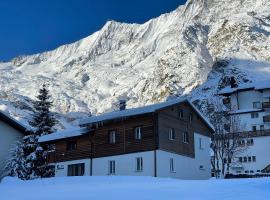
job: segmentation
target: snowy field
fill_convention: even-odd
[[[193,181],[182,180],[162,178],[142,177],[126,177],[108,176],[106,177],[75,177],[55,178],[30,181],[22,181],[12,178],[5,178],[0,185],[0,200],[59,200],[63,199],[68,200],[112,200],[117,199],[140,200],[181,200],[185,199],[192,200],[205,200],[229,199],[246,200],[250,199],[263,200],[270,200],[270,178],[252,179],[248,179]]]

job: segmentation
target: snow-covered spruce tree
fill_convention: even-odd
[[[41,89],[40,89],[38,94],[37,99],[34,103],[34,110],[33,119],[28,123],[35,129],[33,134],[28,136],[24,139],[28,140],[26,148],[24,151],[28,156],[27,159],[31,165],[33,171],[32,176],[33,178],[38,177],[49,177],[54,175],[54,171],[52,167],[47,164],[47,160],[48,152],[51,148],[47,145],[42,145],[38,143],[38,139],[40,136],[50,134],[55,130],[53,128],[56,122],[54,115],[50,111],[50,107],[51,109],[53,103],[46,84],[43,84]]]
[[[54,130],[53,128],[56,122],[56,121],[53,115],[50,111],[52,104],[51,97],[47,88],[46,89],[46,84],[43,84],[38,94],[37,99],[34,103],[34,112],[32,120],[28,123],[34,128],[29,134],[25,136],[21,142],[17,143],[15,148],[11,151],[11,155],[6,165],[7,175],[14,176],[24,180],[32,179],[37,178],[50,177],[54,175],[54,169],[47,164],[47,158],[50,147],[47,145],[42,145],[37,142],[40,136],[52,133]]]
[[[7,175],[20,178],[20,179],[25,180],[30,178],[29,175],[31,174],[30,169],[31,168],[27,167],[26,159],[24,155],[23,144],[22,142],[18,141],[13,147],[10,152],[9,158],[6,163],[5,170],[5,174],[3,174],[3,176]]]

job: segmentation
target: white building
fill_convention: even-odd
[[[7,114],[1,111],[0,112],[0,180],[4,175],[4,168],[10,152],[10,150],[15,143],[17,141],[21,139],[27,131],[26,127],[16,120],[12,118]]]
[[[270,173],[270,157],[268,154],[270,151],[270,81],[262,81],[260,82],[248,83],[240,85],[236,87],[227,87],[220,91],[219,94],[225,96],[224,100],[224,104],[228,106],[231,110],[230,114],[238,116],[234,119],[239,119],[239,124],[240,132],[244,132],[248,137],[247,139],[243,140],[241,145],[246,145],[246,150],[237,157],[232,164],[231,171],[230,172],[234,174],[251,174]]]
[[[82,129],[78,130],[69,130],[48,135],[41,137],[39,141],[54,144],[56,148],[55,152],[51,156],[50,162],[55,166],[55,170],[56,176],[90,175],[97,176],[111,175],[140,176],[169,177],[185,179],[207,179],[211,177],[210,154],[210,135],[213,131],[213,127],[187,99],[183,98],[139,108],[131,109],[126,109],[88,118],[81,121]]]

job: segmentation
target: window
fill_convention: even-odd
[[[255,162],[256,162],[256,156],[252,156],[252,161]]]
[[[136,127],[134,130],[135,138],[136,140],[140,140],[141,138],[141,127]]]
[[[253,102],[253,108],[259,109],[263,107],[262,106],[261,102],[257,101],[258,102]]]
[[[109,143],[114,144],[112,143],[116,143],[116,132],[114,129],[113,131],[109,131]]]
[[[191,112],[189,115],[189,122],[191,123],[193,119],[193,116]]]
[[[184,143],[188,143],[189,141],[189,139],[188,132],[183,132],[183,141]]]
[[[115,174],[115,161],[114,160],[110,160],[109,163],[109,174],[111,175]]]
[[[260,125],[260,130],[263,131],[264,129],[264,125]]]
[[[253,125],[252,127],[252,131],[256,131],[256,125]]]
[[[247,162],[247,157],[243,157],[243,162]]]
[[[175,163],[173,158],[170,158],[170,172],[173,173],[175,172]]]
[[[202,149],[203,149],[203,139],[201,138],[199,138],[199,148]]]
[[[251,156],[248,157],[248,162],[251,162]]]
[[[258,118],[259,116],[258,112],[255,112],[251,113],[251,118]]]
[[[175,132],[174,128],[169,128],[169,140],[175,140]]]
[[[72,150],[76,150],[77,148],[77,142],[75,141],[68,141],[67,144],[66,148],[68,151]]]
[[[254,144],[254,140],[252,139],[248,139],[247,141],[247,145],[253,145]]]
[[[184,118],[184,113],[182,109],[180,109],[179,112],[179,118],[182,119]]]
[[[242,163],[243,159],[242,161],[242,157],[239,157],[239,162]]]
[[[143,158],[141,157],[137,157],[136,160],[136,171],[138,172],[143,171]]]
[[[84,172],[85,168],[84,163],[79,163],[81,164],[76,164],[68,165],[68,176],[83,176],[84,174]]]

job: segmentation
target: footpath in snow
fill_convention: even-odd
[[[182,180],[162,178],[142,177],[130,177],[108,176],[106,177],[75,177],[53,178],[28,181],[23,181],[13,178],[5,178],[0,184],[0,200],[59,200],[63,199],[68,200],[117,200],[121,199],[136,200],[202,200],[235,200],[233,199],[242,200],[270,200],[270,178],[250,179],[214,180],[208,180],[202,181],[194,180]]]

